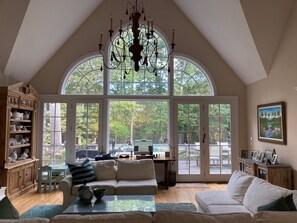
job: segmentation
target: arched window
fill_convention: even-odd
[[[214,95],[213,88],[205,71],[199,66],[193,62],[186,58],[178,57],[174,57],[174,95],[183,96],[209,96]]]
[[[64,84],[62,88],[62,94],[83,95],[103,95],[103,73],[100,68],[102,63],[102,56],[92,56],[82,61],[72,69],[66,78]]]

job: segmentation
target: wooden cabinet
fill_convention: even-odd
[[[0,87],[0,127],[1,125],[0,134],[0,181],[1,185],[7,187],[7,196],[10,198],[14,198],[34,187],[36,183],[36,169],[38,160],[35,159],[36,143],[36,119],[38,95],[34,88],[30,85],[27,85],[23,83],[16,84],[5,87]]]
[[[276,185],[290,189],[292,189],[293,186],[292,181],[292,170],[290,166],[281,164],[267,164],[258,162],[252,159],[250,159],[240,158],[239,160],[240,170],[246,173],[263,179],[275,185]]]

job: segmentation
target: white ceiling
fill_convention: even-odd
[[[290,15],[294,0],[178,0],[172,0],[190,20],[245,84],[250,84],[267,77],[273,62],[274,57],[280,44]],[[11,0],[0,0],[0,30],[2,41],[0,41],[0,78],[2,82],[8,78],[28,82],[46,63],[53,55],[81,25],[103,0]],[[26,56],[26,52],[31,52],[30,57]]]

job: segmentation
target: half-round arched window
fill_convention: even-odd
[[[62,94],[81,95],[103,95],[103,71],[101,71],[102,57],[97,55],[95,56],[89,57],[83,60],[70,71],[64,82],[62,89]]]
[[[174,95],[181,96],[210,96],[214,95],[213,88],[212,84],[207,74],[202,67],[196,64],[190,60],[186,58],[182,57],[175,57],[174,60]]]

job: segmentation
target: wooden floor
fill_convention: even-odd
[[[189,202],[194,204],[197,206],[195,199],[195,194],[197,191],[218,190],[226,190],[226,184],[221,184],[213,183],[207,184],[206,188],[204,184],[194,183],[188,184],[182,183],[184,184],[178,184],[174,187],[170,187],[168,190],[159,188],[158,192],[155,196],[155,203],[185,203]],[[36,205],[57,204],[62,204],[63,200],[63,194],[59,190],[49,193],[38,193],[35,189],[11,201],[20,214],[22,214]]]

